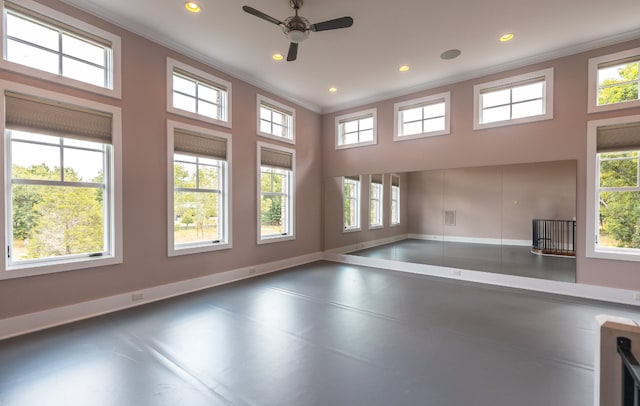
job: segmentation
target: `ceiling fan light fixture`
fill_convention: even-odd
[[[201,11],[201,9],[198,3],[192,1],[189,1],[185,2],[185,8],[189,11],[193,13],[197,13]]]
[[[285,33],[288,39],[292,42],[299,43],[305,40],[309,37],[309,32],[308,30],[304,31],[296,30],[291,30]]]

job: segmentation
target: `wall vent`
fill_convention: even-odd
[[[456,224],[456,211],[454,210],[446,210],[444,213],[444,225],[447,226],[455,226]]]

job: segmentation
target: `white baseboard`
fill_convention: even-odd
[[[400,234],[395,236],[354,244],[349,245],[336,248],[325,251],[326,253],[339,254],[343,254],[355,251],[374,247],[382,245],[396,242],[404,240],[408,238],[408,234]]]
[[[532,242],[529,240],[508,239],[494,238],[472,237],[452,236],[435,235],[425,234],[410,234],[408,234],[408,239],[418,239],[432,241],[457,242],[464,243],[486,244],[495,245],[523,246],[530,247]]]
[[[494,285],[561,295],[580,298],[610,302],[635,306],[640,306],[640,302],[636,298],[636,292],[623,289],[548,280],[515,276],[439,266],[411,263],[382,259],[325,252],[324,259],[330,261],[358,265],[367,266],[389,270],[447,278]]]
[[[4,319],[0,320],[0,340],[80,320],[185,294],[240,280],[249,278],[316,261],[323,259],[323,253],[319,252],[282,260],[205,276],[197,278],[144,289],[94,300]]]

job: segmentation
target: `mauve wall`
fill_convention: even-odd
[[[467,237],[495,239],[524,240],[531,241],[531,220],[535,218],[571,220],[576,217],[576,161],[559,161],[551,162],[412,172],[408,174],[409,198],[408,207],[409,233],[434,236]],[[443,226],[443,214],[445,210],[456,211],[456,224]]]
[[[423,170],[486,166],[547,161],[577,160],[577,283],[616,287],[636,290],[640,289],[640,263],[593,259],[585,257],[586,183],[586,147],[587,121],[612,117],[640,114],[640,108],[627,109],[603,113],[587,114],[588,59],[640,46],[640,39],[554,60],[433,89],[322,116],[324,177],[332,177],[350,173],[409,172]],[[538,70],[554,67],[554,120],[474,131],[473,126],[473,85]],[[398,102],[451,90],[451,135],[393,143],[393,103]],[[334,116],[375,107],[378,109],[378,145],[361,148],[334,150]],[[451,63],[464,63],[464,49],[461,59]]]
[[[123,217],[124,263],[120,265],[0,281],[0,318],[8,317],[99,298],[244,267],[321,251],[322,177],[321,165],[320,116],[296,105],[296,237],[294,241],[256,245],[256,142],[269,140],[256,136],[256,93],[279,100],[277,95],[270,94],[133,34],[53,0],[41,2],[122,37],[122,100],[116,100],[1,71],[0,78],[15,81],[122,107],[123,149]],[[229,250],[167,258],[167,204],[166,119],[200,125],[232,134],[232,164],[233,248]],[[233,88],[233,129],[224,129],[166,113],[166,56],[179,60],[232,82]]]

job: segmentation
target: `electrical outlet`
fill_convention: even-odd
[[[144,299],[144,293],[142,292],[136,292],[138,293],[133,293],[131,297],[132,302],[140,301]]]
[[[462,271],[460,270],[453,270],[452,273],[453,276],[460,276],[462,275]]]

